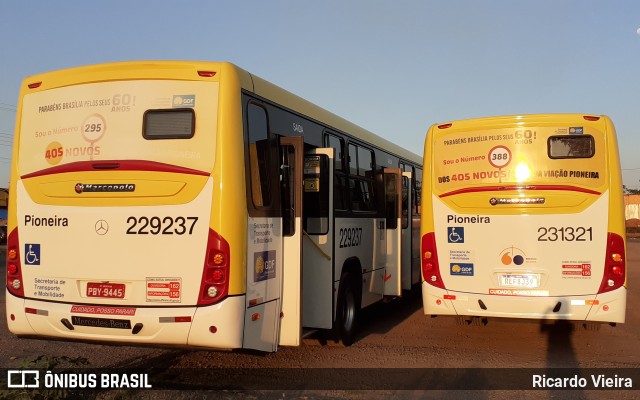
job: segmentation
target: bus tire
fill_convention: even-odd
[[[361,302],[357,276],[353,273],[342,274],[338,292],[335,328],[336,335],[344,346],[349,346],[355,342],[358,327]]]

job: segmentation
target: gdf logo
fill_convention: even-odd
[[[176,95],[174,96],[173,97],[173,107],[175,108],[194,107],[195,105],[195,95]]]

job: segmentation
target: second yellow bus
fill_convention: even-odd
[[[457,316],[460,323],[485,323],[489,317],[570,320],[589,329],[597,329],[601,323],[624,323],[626,307],[626,264],[622,182],[615,129],[607,116],[567,114],[547,114],[483,118],[433,125],[426,136],[424,165],[429,167],[423,183],[421,242],[424,314]]]

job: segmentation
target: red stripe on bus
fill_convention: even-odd
[[[22,180],[35,177],[65,173],[83,172],[92,171],[142,171],[161,172],[176,173],[192,175],[209,176],[209,172],[168,164],[158,162],[138,160],[105,160],[101,161],[81,161],[53,167],[21,176]]]
[[[596,195],[601,195],[601,192],[569,185],[532,185],[524,186],[512,185],[510,186],[495,186],[473,187],[455,190],[438,196],[441,198],[468,193],[489,192],[494,191],[498,192],[503,191],[523,191],[534,190],[561,191],[578,192]]]

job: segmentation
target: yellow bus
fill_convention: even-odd
[[[624,323],[627,290],[626,283],[625,233],[622,184],[616,135],[612,122],[607,116],[564,114],[545,114],[480,118],[433,125],[428,131],[425,142],[424,165],[428,166],[422,201],[421,240],[424,314],[455,316],[460,324],[482,324],[492,317],[574,321],[575,325],[595,330],[603,323]]]
[[[230,63],[151,61],[113,63],[65,69],[26,78],[21,88],[11,169],[6,303],[8,326],[14,334],[113,342],[175,344],[225,349],[243,348],[274,352],[279,345],[298,345],[307,330],[333,330],[347,346],[355,340],[361,309],[387,297],[400,296],[420,281],[418,204],[422,158],[350,123]]]

